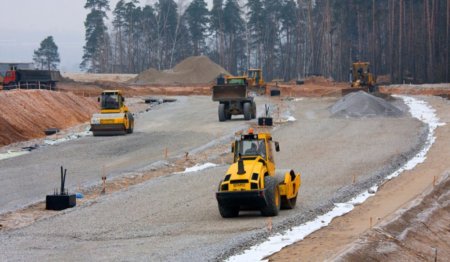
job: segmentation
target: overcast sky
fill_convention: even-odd
[[[0,0],[1,13],[0,16],[0,62],[32,62],[33,51],[39,48],[40,42],[49,35],[53,36],[55,42],[58,46],[61,60],[60,69],[65,72],[70,71],[79,71],[79,66],[83,52],[84,38],[85,31],[84,22],[87,12],[83,7],[87,0]],[[155,0],[140,0],[141,5],[155,2]],[[110,0],[110,7],[113,9],[118,0]],[[185,0],[181,2],[190,2],[190,0]],[[207,4],[213,0],[206,0]]]

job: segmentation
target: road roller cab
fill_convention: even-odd
[[[220,182],[218,191],[216,195],[219,207],[219,211],[222,217],[234,217],[238,215],[240,210],[260,210],[262,215],[267,216],[277,216],[279,208],[286,209],[290,209],[294,208],[301,183],[300,174],[296,174],[293,170],[276,170],[273,152],[273,147],[278,153],[279,149],[279,142],[274,142],[270,133],[263,133],[255,134],[251,128],[248,133],[240,135],[232,145],[232,151],[234,155],[234,159],[233,163],[229,168],[223,180]]]

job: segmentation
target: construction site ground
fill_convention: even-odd
[[[127,136],[100,137],[84,136],[59,144],[39,147],[28,154],[0,161],[1,194],[0,205],[0,260],[118,260],[187,261],[195,257],[198,261],[221,260],[264,240],[268,236],[313,219],[331,209],[334,203],[345,201],[378,182],[421,150],[428,131],[423,123],[407,114],[397,118],[380,117],[359,119],[330,117],[329,109],[340,97],[330,95],[331,86],[322,93],[323,86],[311,84],[309,89],[316,97],[292,99],[257,97],[259,113],[265,104],[274,104],[276,126],[271,130],[275,139],[280,142],[281,150],[275,157],[278,168],[291,168],[302,173],[303,184],[301,188],[297,207],[271,219],[261,217],[258,212],[245,212],[235,219],[220,218],[214,193],[230,162],[229,145],[236,132],[257,126],[255,121],[245,122],[240,116],[226,122],[217,122],[217,103],[212,102],[209,96],[194,96],[196,88],[177,97],[175,102],[156,105],[149,108],[142,102],[147,95],[168,94],[164,87],[156,87],[158,92],[141,87],[127,87],[137,113],[135,133]],[[433,183],[432,177],[444,175],[450,167],[448,147],[448,125],[437,128],[437,139],[430,152],[426,162],[411,171],[419,175],[405,174],[383,186],[378,194],[347,215],[332,221],[337,223],[355,216],[358,222],[348,230],[332,225],[313,234],[324,234],[321,239],[329,244],[309,242],[309,238],[291,247],[294,251],[282,252],[269,259],[291,261],[300,258],[330,258],[344,249],[369,229],[368,219],[369,213],[358,209],[373,204],[381,212],[371,215],[375,227],[405,204],[420,194]],[[60,212],[45,211],[41,201],[59,185],[59,168],[62,164],[68,171],[68,187],[71,192],[83,192],[86,196],[75,208]],[[444,98],[424,96],[418,98],[426,101],[435,108],[442,122],[449,123],[450,103]],[[92,88],[94,95],[102,86],[68,83],[65,90],[70,92],[72,84],[84,87],[75,89],[82,99],[91,100],[87,91]],[[211,162],[215,167],[188,173],[181,172],[186,168]],[[294,96],[301,86],[285,87],[284,92]],[[107,176],[106,194],[101,194],[101,178]],[[401,198],[394,202],[400,189],[388,189],[396,183],[401,186]],[[303,243],[312,243],[306,251],[295,251]],[[9,149],[40,141],[8,145]],[[407,112],[407,106],[398,101],[397,105]],[[337,230],[344,235],[337,241]]]

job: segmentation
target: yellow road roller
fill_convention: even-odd
[[[298,194],[301,183],[301,175],[290,169],[286,170],[276,170],[273,153],[273,147],[278,152],[280,149],[278,142],[273,141],[270,133],[254,133],[253,129],[249,129],[248,133],[242,134],[234,141],[231,148],[234,155],[234,160],[219,185],[218,192],[216,192],[216,198],[218,202],[219,211],[222,217],[227,218],[239,216],[239,210],[259,210],[263,216],[277,216],[280,209],[292,209],[295,207]]]
[[[134,125],[134,118],[132,114],[124,103],[125,99],[123,96],[122,91],[118,90],[104,90],[98,100],[100,104],[101,112],[98,114],[94,114],[91,119],[91,127],[90,131],[92,131],[94,136],[105,135],[123,135],[129,133],[133,133]]]

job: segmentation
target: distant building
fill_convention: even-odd
[[[0,75],[4,76],[7,70],[8,71],[13,66],[17,68],[18,69],[33,69],[35,68],[33,63],[18,63],[10,62],[12,63],[4,62],[0,62]]]

